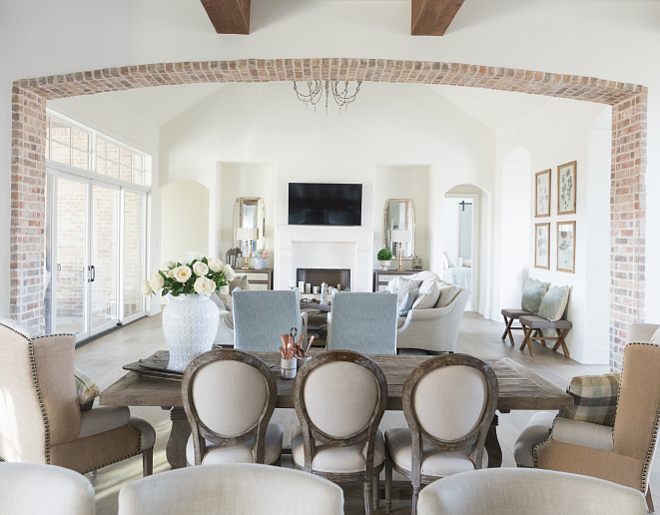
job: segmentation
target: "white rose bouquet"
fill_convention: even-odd
[[[142,292],[146,297],[161,290],[162,297],[170,294],[176,297],[182,294],[189,294],[210,295],[218,291],[224,291],[228,289],[228,281],[234,278],[234,272],[229,265],[224,265],[219,258],[209,258],[198,252],[189,252],[179,257],[176,261],[171,260],[164,263],[160,270],[147,281],[142,282]]]

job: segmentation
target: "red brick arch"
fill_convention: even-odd
[[[645,201],[647,88],[641,86],[585,77],[514,69],[436,62],[336,58],[332,59],[291,59],[190,62],[131,66],[20,80],[14,83],[12,112],[11,211],[11,284],[10,303],[12,316],[33,325],[43,326],[43,310],[40,299],[43,264],[44,234],[45,137],[46,102],[52,99],[153,86],[219,82],[260,82],[317,79],[452,85],[508,91],[593,102],[612,106],[611,226],[610,363],[613,368],[620,368],[627,327],[632,322],[644,320],[645,264]]]

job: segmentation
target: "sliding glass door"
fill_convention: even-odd
[[[123,244],[122,263],[123,300],[121,304],[123,309],[122,320],[126,323],[146,315],[146,300],[141,291],[141,282],[146,276],[146,231],[147,197],[146,193],[127,188],[123,188],[122,226],[123,230],[122,239]]]

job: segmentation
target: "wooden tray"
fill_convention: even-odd
[[[123,369],[136,372],[141,375],[164,378],[181,381],[184,373],[166,368],[169,363],[169,351],[164,350],[162,351],[158,351],[148,358],[124,365]]]

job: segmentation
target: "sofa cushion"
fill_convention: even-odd
[[[74,368],[74,376],[76,389],[80,406],[82,411],[88,410],[92,408],[95,398],[100,395],[100,390],[94,381],[77,368]]]
[[[435,306],[439,308],[447,306],[451,304],[461,291],[460,287],[456,285],[443,285],[440,289],[440,294],[437,302]]]
[[[438,301],[440,294],[440,284],[434,279],[428,279],[423,282],[419,288],[419,294],[413,305],[413,309],[424,309],[433,308]]]
[[[574,405],[569,408],[564,408],[559,412],[558,417],[566,418],[608,426],[614,426],[619,389],[620,373],[608,373],[601,375],[576,376],[572,378],[566,392],[574,397]]]
[[[521,305],[522,309],[528,311],[534,315],[538,314],[542,300],[548,289],[549,283],[538,281],[532,278],[528,278],[525,282],[523,289]]]
[[[413,304],[417,298],[419,294],[419,289],[415,288],[415,289],[408,291],[402,301],[398,306],[398,317],[405,317],[412,308]]]
[[[569,295],[569,286],[552,286],[544,296],[538,311],[538,315],[550,321],[556,321],[561,319],[567,306]]]

